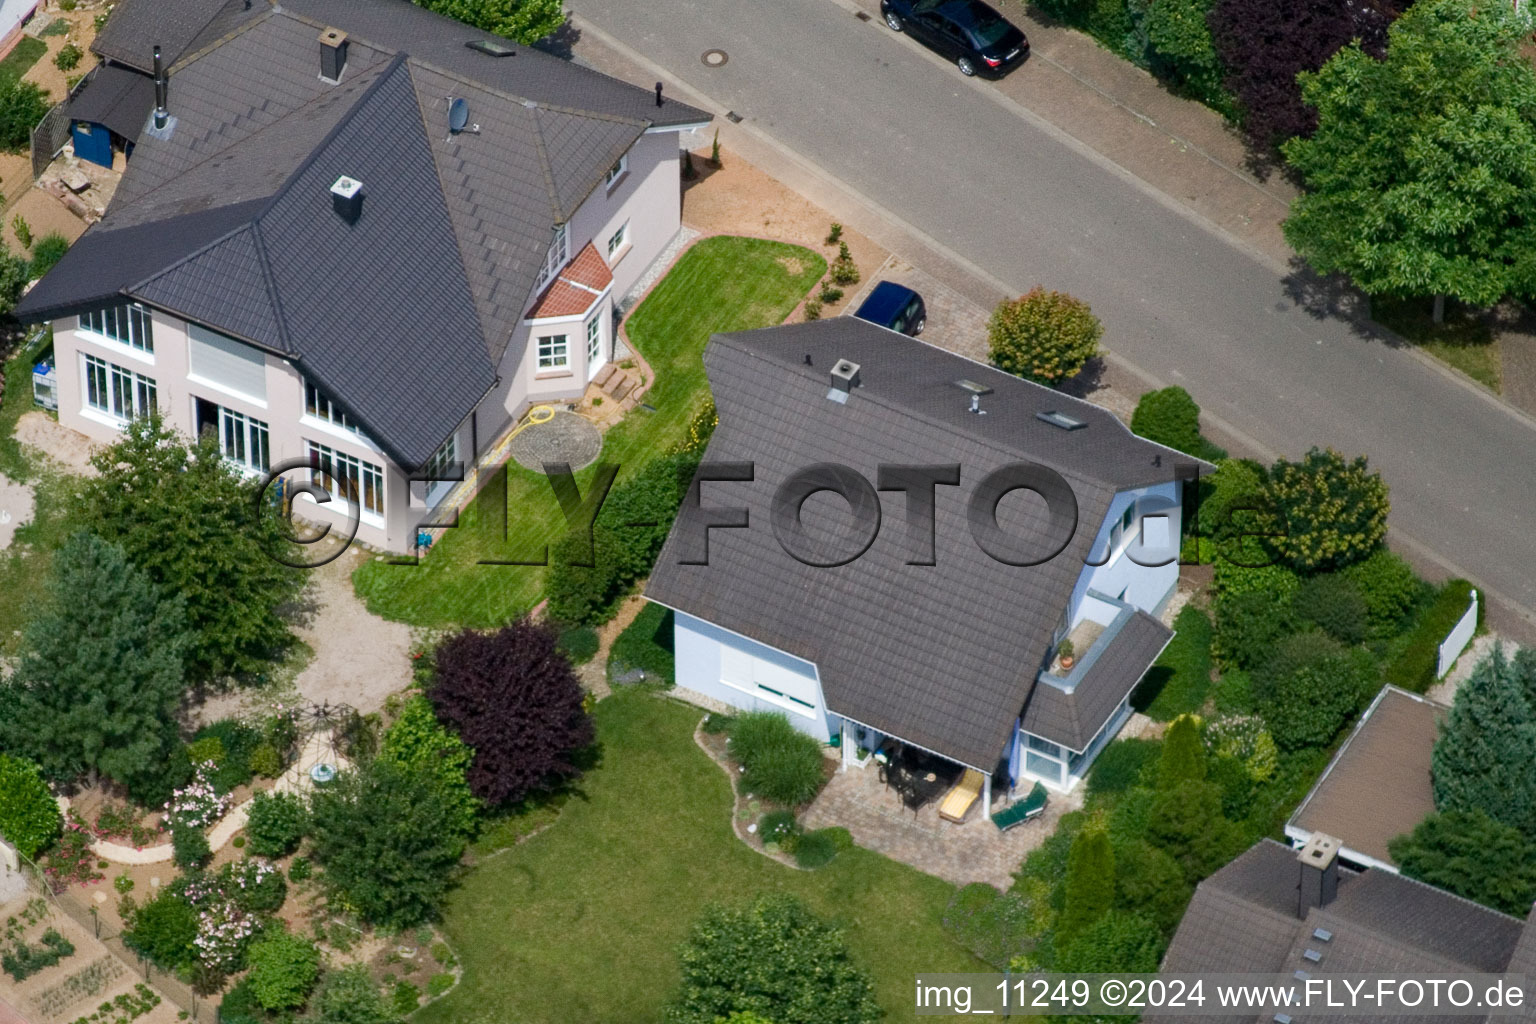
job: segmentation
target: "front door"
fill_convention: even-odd
[[[607,355],[605,351],[603,326],[604,314],[600,312],[586,324],[587,350],[587,367],[588,381],[592,380],[607,361]]]

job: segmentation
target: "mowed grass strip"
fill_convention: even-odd
[[[719,236],[700,241],[685,254],[627,321],[628,338],[650,365],[657,379],[643,400],[656,411],[638,408],[606,433],[601,461],[619,464],[621,480],[682,441],[691,420],[710,395],[701,357],[711,334],[770,326],[782,321],[826,271],[825,259],[806,248],[759,239]],[[494,628],[531,609],[542,598],[544,570],[540,565],[484,565],[481,561],[537,561],[564,532],[564,521],[546,478],[512,462],[465,509],[456,528],[446,532],[419,566],[401,566],[371,559],[354,572],[354,586],[372,612],[417,626]],[[584,494],[595,471],[595,466],[576,474]]]
[[[856,958],[875,980],[878,998],[892,1021],[911,1020],[914,977],[920,972],[980,972],[988,969],[949,938],[940,921],[955,887],[874,853],[855,848],[818,871],[799,871],[759,855],[734,837],[731,826],[732,798],[727,776],[695,744],[692,734],[702,711],[637,689],[621,690],[594,710],[602,757],[549,829],[474,868],[451,899],[443,924],[465,967],[464,982],[449,996],[412,1017],[419,1024],[475,1024],[483,1019],[528,1024],[652,1024],[680,981],[674,950],[709,903],[745,901],[764,891],[789,891],[844,929]]]

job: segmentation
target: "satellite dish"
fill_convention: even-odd
[[[449,127],[451,135],[456,135],[466,131],[472,134],[479,134],[480,126],[468,124],[469,108],[467,101],[463,98],[448,98],[448,115]]]

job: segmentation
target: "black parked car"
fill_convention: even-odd
[[[895,31],[907,31],[941,55],[954,61],[961,72],[968,76],[980,74],[996,78],[1024,61],[1030,52],[1025,34],[982,0],[881,0],[881,10],[887,25]]]
[[[889,281],[880,281],[854,314],[854,316],[901,333],[916,337],[925,327],[926,310],[921,296],[913,290]]]

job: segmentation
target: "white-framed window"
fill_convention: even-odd
[[[614,257],[628,245],[628,224],[626,220],[610,237],[607,243],[607,252],[610,259]]]
[[[306,452],[313,472],[323,470],[329,475],[329,479],[317,475],[314,480],[322,486],[331,485],[337,492],[336,497],[350,504],[357,504],[360,511],[379,516],[384,515],[384,477],[381,467],[306,439]]]
[[[447,439],[431,456],[424,467],[428,480],[436,480],[445,477],[449,468],[458,461],[456,434],[452,434]]]
[[[359,437],[368,440],[360,427],[349,418],[330,398],[324,391],[306,379],[304,383],[305,407],[306,415],[355,434]]]
[[[600,313],[586,324],[587,360],[589,367],[598,366],[602,361],[602,314]]]
[[[153,354],[152,318],[148,310],[139,303],[127,303],[82,314],[79,320],[80,328],[122,343],[147,354]]]
[[[85,401],[87,407],[121,420],[147,415],[157,408],[157,388],[154,380],[143,375],[107,362],[93,355],[82,354],[85,382]]]
[[[610,168],[605,177],[605,184],[607,188],[611,189],[617,181],[627,173],[627,153],[620,157],[618,161]]]
[[[537,339],[538,370],[564,369],[569,366],[568,336],[563,334],[542,336]]]
[[[258,472],[266,472],[270,466],[270,451],[268,425],[264,422],[221,406],[218,409],[218,433],[221,451],[225,458],[243,468]]]
[[[556,226],[553,240],[547,252],[545,263],[535,290],[540,290],[561,271],[569,260],[569,245],[567,225],[563,223]]]

